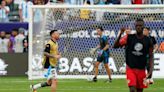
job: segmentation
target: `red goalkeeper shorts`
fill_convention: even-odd
[[[134,86],[134,87],[142,89],[142,88],[146,88],[148,87],[144,84],[144,80],[146,77],[146,73],[145,69],[141,70],[142,69],[133,69],[129,67],[127,67],[126,70],[126,74],[127,78],[128,86]]]

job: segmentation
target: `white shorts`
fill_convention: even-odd
[[[47,80],[53,79],[57,79],[57,73],[56,68],[53,68],[49,71],[46,69],[46,72],[49,72],[48,77],[47,75]]]

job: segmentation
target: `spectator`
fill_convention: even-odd
[[[15,52],[18,53],[22,53],[24,48],[23,43],[24,38],[25,39],[24,33],[25,29],[23,28],[19,28],[19,33],[15,38]]]
[[[143,1],[141,0],[132,0],[132,3],[135,4],[142,4]]]
[[[4,0],[2,0],[0,7],[0,22],[8,22],[9,21],[8,16],[9,11],[10,13],[10,9],[7,5],[6,7],[6,1]]]
[[[99,3],[99,5],[106,5],[110,3],[109,1],[111,0],[100,0]]]
[[[87,4],[85,3],[90,2],[89,6],[90,5],[94,5],[94,1],[96,0],[84,0],[83,4]]]
[[[19,5],[22,0],[14,0],[14,4],[15,4]]]
[[[67,4],[78,5],[82,5],[83,4],[83,0],[65,0],[64,2]]]
[[[0,34],[0,53],[8,53],[9,41],[10,40],[6,38],[6,34],[5,31],[1,31]]]
[[[44,1],[42,0],[33,0],[33,4],[36,5],[44,5]]]
[[[24,38],[23,43],[23,48],[24,46],[23,52],[28,52],[28,35]]]
[[[10,32],[6,32],[5,38],[6,37],[8,39],[10,39],[11,35]]]
[[[23,22],[28,22],[29,21],[28,8],[31,4],[32,5],[34,4],[29,0],[22,0],[24,1],[20,2],[19,7],[19,11],[20,21]]]
[[[13,29],[11,33],[10,42],[9,52],[12,53],[14,52],[15,46],[14,48],[15,44],[15,38],[18,34],[18,30],[17,29]]]
[[[82,19],[89,20],[91,11],[87,9],[81,9],[80,12],[80,18]],[[85,3],[84,1],[84,5],[90,5],[90,1],[86,1]]]
[[[110,0],[110,2],[108,3],[113,4],[120,4],[120,0]]]
[[[149,0],[149,4],[162,4],[162,0]]]
[[[122,0],[119,2],[123,5],[131,5],[132,4],[132,0]]]

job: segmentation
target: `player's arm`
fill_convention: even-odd
[[[121,28],[121,31],[119,35],[114,44],[113,48],[118,48],[123,46],[126,45],[127,39],[127,37],[125,37],[121,38],[121,37],[125,30],[125,28]]]
[[[98,44],[96,48],[91,48],[90,51],[91,54],[94,55],[96,51],[100,48],[100,44]]]
[[[50,44],[46,44],[45,50],[44,51],[44,55],[47,57],[60,59],[59,58],[62,56],[58,55],[54,55],[50,54],[50,47],[51,49]]]
[[[149,55],[149,63],[150,69],[148,70],[150,70],[147,75],[147,77],[152,74],[154,66],[153,53],[153,44],[154,43],[150,42]]]
[[[9,39],[8,44],[8,51],[11,46],[11,41]]]
[[[154,47],[153,52],[154,54],[158,49],[158,45],[154,37],[153,38],[154,43],[153,41],[154,46],[152,47]]]
[[[102,50],[104,51],[108,49],[109,48],[109,44],[107,38],[103,40],[105,40],[105,46]]]

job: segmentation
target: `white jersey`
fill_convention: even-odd
[[[23,41],[25,37],[24,35],[20,34],[18,34],[15,38],[15,42],[14,49],[16,53],[22,53],[23,51],[23,47],[24,49],[23,45]]]
[[[21,3],[20,1],[19,8],[20,9],[22,10],[22,15],[24,22],[28,22],[29,18],[29,15],[28,10],[29,6],[32,6],[34,4],[30,1],[27,2],[23,0]]]
[[[3,38],[5,39],[0,38],[0,53],[8,53],[8,47],[9,39]]]

